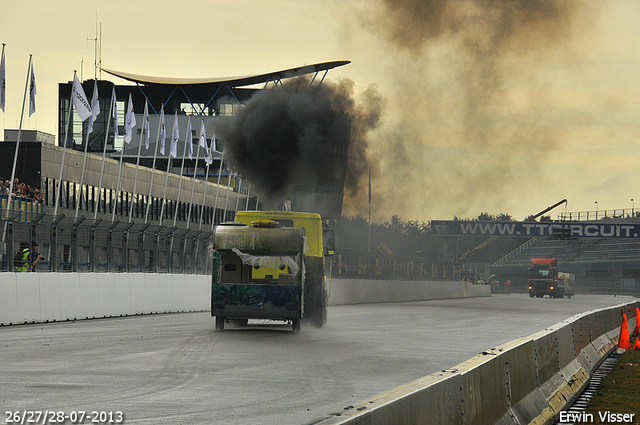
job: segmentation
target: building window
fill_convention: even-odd
[[[219,111],[221,116],[232,116],[236,115],[239,110],[241,106],[240,104],[236,103],[221,103],[219,106]]]

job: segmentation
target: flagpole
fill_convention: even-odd
[[[79,217],[78,216],[80,203],[83,190],[83,180],[86,162],[88,144],[89,134],[87,131],[87,134],[85,138],[85,142],[83,158],[83,162],[80,181],[79,186],[78,194],[77,198],[75,214],[75,218]]]
[[[187,220],[187,228],[191,227],[190,226],[190,220],[192,208],[193,198],[194,193],[196,176],[198,161],[200,148],[200,144],[198,144],[198,147],[196,153],[196,158],[194,168],[193,179],[192,184],[192,188],[190,200],[188,213]]]
[[[12,195],[13,197],[14,182],[18,158],[19,146],[21,140],[21,136],[24,114],[24,110],[26,103],[26,97],[30,78],[32,62],[32,56],[30,53],[29,58],[29,62],[26,81],[22,107],[21,114],[20,122],[14,155],[14,159],[10,183],[10,189],[8,197],[7,210],[6,217],[7,221],[9,217],[9,210],[11,207]],[[6,236],[3,233],[3,242]],[[3,54],[4,52],[4,44],[3,46]]]
[[[147,205],[147,208],[145,214],[145,224],[147,224],[150,207],[152,192],[153,180],[156,162],[158,147],[159,140],[160,136],[160,130],[162,123],[160,119],[159,121],[157,135],[152,166],[150,181],[150,187]],[[162,104],[161,108],[162,114],[164,110],[164,104]]]
[[[63,152],[62,156],[59,176],[56,193],[54,212],[54,220],[57,215],[57,211],[59,203],[60,194],[62,179],[63,170],[66,151],[66,147],[71,117],[73,109],[73,103],[74,89],[72,84],[72,91],[70,99],[68,116],[65,129],[65,137],[62,144],[63,148]],[[76,75],[77,71],[74,69],[74,82],[75,84]]]
[[[368,189],[368,207],[369,212],[368,223],[368,252],[371,252],[371,167],[369,167],[369,173],[368,178],[369,176]]]
[[[227,185],[227,191],[225,205],[224,216],[224,220],[222,221],[226,221],[226,215],[228,210],[228,206],[230,187],[230,180],[231,178],[229,173],[228,172]],[[234,178],[235,176],[235,171],[234,173]]]
[[[187,141],[189,136],[188,132],[190,132],[190,116],[189,118],[189,123],[187,126],[187,132],[185,135],[185,142],[183,151],[183,155],[181,165],[180,177],[177,197],[176,206],[174,212],[174,216],[173,227],[176,227],[178,211],[180,200],[180,195],[183,177],[184,165],[185,158],[187,146]]]
[[[119,167],[118,176],[116,188],[116,198],[114,207],[112,213],[112,222],[115,221],[115,215],[117,208],[119,196],[120,189],[121,173],[124,154],[125,146],[132,141],[132,136],[133,128],[135,125],[135,117],[133,114],[133,106],[132,102],[131,93],[129,93],[129,100],[127,104],[127,111],[125,114],[125,131],[123,143],[122,148],[120,155]],[[134,121],[132,124],[131,119],[132,117]]]
[[[6,68],[4,50],[5,52],[5,43],[2,43],[2,55],[0,61],[0,109],[2,109],[2,112],[5,112],[6,94]],[[26,92],[25,95],[26,97]]]
[[[120,154],[117,183],[115,194],[115,203],[112,212],[112,217],[111,222],[115,221],[115,213],[117,209],[119,194],[120,188],[121,172],[123,159],[123,155],[125,148],[125,144],[123,140],[123,145]],[[114,146],[115,144],[115,139],[114,141]],[[113,124],[116,125],[118,124]]]
[[[145,98],[145,105],[143,121],[143,126],[140,137],[138,150],[136,162],[136,167],[132,195],[132,199],[130,207],[129,222],[133,221],[132,220],[132,214],[137,181],[139,166],[140,152],[141,154],[142,139],[145,134],[146,127],[145,123],[148,117],[148,107],[147,98]]]
[[[224,152],[221,152],[220,161],[220,165],[218,175],[216,194],[216,196],[214,204],[214,216],[211,225],[211,230],[212,232],[215,224],[215,222],[219,192],[221,179],[221,174],[223,163]]]
[[[85,142],[82,168],[78,194],[76,206],[75,217],[77,220],[80,205],[81,201],[81,197],[83,193],[83,180],[85,169],[89,140],[89,136],[92,131],[92,128],[90,132],[89,129],[85,138]],[[97,81],[94,80],[94,92],[98,91],[97,90]],[[95,92],[91,97],[97,99]],[[92,116],[91,119],[95,121],[95,116]],[[96,106],[92,104],[92,109]],[[94,125],[92,123],[91,127]]]
[[[245,211],[248,211],[249,201],[249,195],[250,189],[249,185],[247,185],[247,189]]]
[[[238,182],[238,177],[236,173],[236,175],[235,182],[237,187],[236,196],[236,203],[234,215],[237,214],[239,207],[239,201],[240,187],[242,183],[242,179],[240,178]]]
[[[162,225],[163,216],[164,208],[166,201],[167,183],[168,185],[169,170],[171,162],[172,152],[172,147],[170,144],[167,167],[166,172],[166,176],[164,189],[163,200],[160,217],[159,225]],[[176,110],[174,121],[174,128],[177,124],[177,112]],[[172,140],[171,144],[173,144],[174,131],[172,129]],[[176,144],[177,146],[177,142],[176,140]]]
[[[102,191],[101,193],[104,167],[106,155],[106,151],[109,132],[109,128],[111,120],[113,113],[113,107],[116,101],[115,96],[115,89],[113,86],[112,91],[112,95],[110,104],[109,115],[107,119],[107,125],[105,131],[105,136],[103,150],[103,155],[100,174],[98,192],[98,196],[97,203],[94,210],[94,220],[98,219],[97,218],[97,214],[100,206]],[[117,123],[114,124],[117,125]]]
[[[169,170],[171,162],[171,152],[169,152],[168,159],[168,161],[166,171],[166,175],[164,188],[162,205],[161,206],[161,210],[160,214],[159,225],[162,225],[163,218],[163,214],[166,201],[166,196],[169,173]]]
[[[200,216],[199,225],[199,230],[203,229],[202,228],[204,212],[204,207],[206,196],[207,189],[209,181],[208,180],[210,163],[206,162],[205,181],[205,187],[204,187],[202,203]],[[214,216],[215,214],[215,209],[214,211]]]

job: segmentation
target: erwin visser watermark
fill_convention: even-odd
[[[561,411],[558,420],[559,423],[595,423],[596,416],[601,423],[632,423],[636,414],[634,413],[616,413],[609,411],[599,412],[595,415],[591,413],[581,412],[571,412]]]

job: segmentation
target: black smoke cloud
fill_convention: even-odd
[[[354,85],[350,80],[344,79],[337,83],[327,82],[311,85],[309,78],[297,77],[273,88],[258,91],[239,111],[236,115],[224,121],[218,128],[219,134],[224,143],[225,154],[231,166],[247,179],[260,196],[275,205],[294,191],[314,191],[317,179],[344,179],[347,192],[356,192],[360,174],[367,171],[367,134],[378,126],[383,109],[383,101],[373,87],[366,91],[363,102],[358,103],[353,95]],[[349,161],[348,174],[344,175],[344,161]]]
[[[368,155],[373,169],[374,219],[387,219],[394,213],[410,219],[432,219],[429,214],[446,212],[464,217],[478,209],[500,208],[518,192],[517,182],[537,180],[544,161],[563,141],[557,129],[546,122],[550,105],[544,89],[546,76],[537,74],[537,70],[558,57],[570,56],[577,43],[585,43],[588,22],[593,22],[595,3],[578,0],[378,0],[359,2],[345,22],[352,23],[352,16],[357,16],[358,26],[353,28],[353,43],[359,43],[362,27],[375,36],[362,51],[376,53],[377,64],[389,104],[390,122],[368,146]],[[362,202],[347,201],[349,215],[366,214]],[[364,189],[367,183],[361,178],[359,188]]]

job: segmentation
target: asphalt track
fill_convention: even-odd
[[[245,327],[227,326],[223,332],[215,331],[210,313],[185,313],[0,327],[0,423],[9,423],[9,411],[60,411],[68,415],[74,412],[123,412],[125,424],[225,424],[236,425],[275,424],[298,425],[314,422],[357,402],[428,374],[451,367],[499,344],[532,334],[577,313],[623,303],[628,297],[577,295],[570,299],[529,298],[526,294],[506,294],[483,298],[385,304],[330,306],[328,324],[323,329],[303,328],[300,333],[292,333],[289,326],[265,322],[251,322]]]

